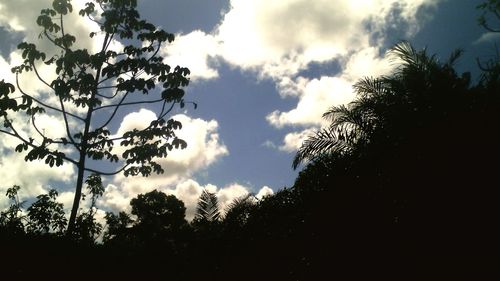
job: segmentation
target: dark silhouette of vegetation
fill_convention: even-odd
[[[89,37],[98,42],[101,47],[96,53],[78,47],[76,37],[70,34],[66,25],[67,16],[74,11],[69,0],[54,0],[51,8],[42,10],[36,22],[41,28],[40,36],[54,46],[57,51],[52,54],[47,54],[39,50],[35,44],[24,42],[18,45],[24,62],[11,70],[16,74],[16,86],[2,81],[0,85],[0,113],[4,121],[4,127],[0,132],[18,139],[21,143],[14,149],[18,152],[27,151],[25,161],[43,160],[51,167],[67,162],[75,165],[78,170],[73,204],[68,226],[68,234],[72,234],[75,229],[83,185],[86,174],[112,175],[122,172],[127,176],[159,174],[165,172],[156,159],[165,157],[171,149],[186,148],[186,142],[176,137],[175,131],[181,128],[181,122],[165,119],[175,105],[185,106],[183,87],[188,86],[190,70],[179,66],[172,68],[163,62],[163,58],[158,55],[161,46],[174,40],[174,36],[141,19],[136,9],[137,0],[97,0],[88,2],[78,14],[97,24],[100,28],[90,33]],[[135,129],[113,137],[107,126],[114,120],[119,109],[141,104],[161,104],[156,118],[144,129]],[[45,113],[64,119],[65,129],[57,138],[47,136],[36,120]],[[34,93],[28,93],[21,86],[20,79],[25,72],[33,72],[41,83],[51,94],[51,98],[40,98]],[[38,134],[27,138],[19,132],[19,122],[24,122],[17,112],[24,112],[31,121],[31,126]],[[116,170],[112,171],[97,170],[89,160],[105,160],[115,164]],[[56,79],[48,81],[39,70],[42,63],[54,66]],[[113,50],[111,46],[114,39],[129,43],[122,50]],[[120,156],[112,151],[117,142],[126,149]],[[70,108],[82,108],[83,114]],[[153,91],[160,85],[163,91]]]
[[[496,184],[497,160],[500,156],[497,131],[500,108],[499,60],[491,60],[475,83],[469,73],[458,74],[453,67],[462,52],[456,51],[444,62],[422,50],[417,50],[406,41],[392,48],[393,59],[399,66],[388,76],[361,79],[354,87],[358,97],[348,105],[333,107],[323,115],[331,124],[306,140],[294,159],[293,168],[306,164],[293,185],[259,200],[250,195],[235,199],[225,210],[221,210],[216,195],[204,190],[199,199],[195,217],[191,222],[186,221],[184,203],[175,197],[156,190],[140,195],[130,201],[131,212],[107,213],[105,227],[95,221],[95,201],[104,193],[98,174],[89,175],[86,182],[91,199],[89,211],[81,212],[75,226],[81,239],[68,239],[62,233],[65,223],[61,205],[55,201],[56,191],[41,196],[24,211],[26,202],[21,202],[17,194],[21,187],[15,186],[6,191],[10,206],[0,214],[0,240],[3,251],[12,255],[2,265],[19,274],[29,270],[18,261],[27,255],[36,261],[28,269],[41,271],[53,268],[56,259],[62,271],[79,271],[83,277],[107,276],[126,279],[159,277],[175,280],[320,280],[375,278],[379,277],[399,279],[431,278],[450,279],[457,276],[474,278],[490,269],[495,269],[498,242],[499,194]],[[13,88],[8,84],[0,83],[0,96],[5,97]],[[103,242],[95,242],[101,233]]]
[[[496,33],[500,32],[500,26],[497,25],[500,20],[500,1],[496,0],[487,0],[487,1],[480,3],[477,7],[478,10],[481,11],[481,15],[478,18],[478,22],[482,27],[491,32],[495,32]],[[492,26],[492,21],[495,22]]]
[[[204,189],[199,199],[195,216],[194,221],[203,221],[212,222],[220,220],[220,214],[218,204],[218,200],[215,194],[211,193]]]

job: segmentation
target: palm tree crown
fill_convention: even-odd
[[[363,148],[375,142],[398,143],[400,138],[408,131],[449,114],[453,108],[453,103],[460,104],[459,100],[469,88],[470,74],[466,73],[459,77],[453,69],[453,65],[462,53],[460,50],[454,51],[445,63],[440,63],[435,55],[429,56],[425,49],[418,51],[407,42],[403,42],[394,46],[390,51],[393,61],[399,64],[391,75],[377,78],[366,77],[357,82],[353,87],[357,95],[356,99],[347,105],[334,106],[323,114],[323,118],[330,121],[330,125],[306,139],[298,151],[293,161],[293,168],[296,169],[300,163],[308,161],[320,161],[326,157],[340,157],[357,153],[363,153]]]

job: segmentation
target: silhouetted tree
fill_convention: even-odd
[[[304,141],[293,161],[293,167],[297,168],[300,163],[306,160],[319,160],[325,156],[332,157],[339,157],[361,152],[364,147],[379,138],[385,142],[397,145],[405,135],[404,131],[408,132],[431,122],[435,122],[440,114],[443,118],[453,110],[458,110],[452,106],[447,107],[447,102],[451,102],[456,105],[465,105],[459,99],[463,98],[463,93],[467,91],[470,83],[470,73],[465,73],[462,77],[458,77],[453,68],[454,63],[460,55],[462,51],[454,51],[446,63],[441,63],[433,56],[429,56],[425,50],[417,51],[407,42],[403,42],[392,48],[391,53],[401,65],[392,75],[378,78],[365,78],[353,85],[358,97],[348,105],[333,106],[322,116],[331,122],[330,126],[318,132]]]
[[[225,214],[223,220],[224,225],[227,231],[232,231],[241,229],[246,225],[248,221],[252,211],[256,205],[257,201],[253,195],[249,194],[235,199],[226,207]]]
[[[123,243],[130,239],[130,235],[129,231],[132,225],[133,221],[127,213],[122,210],[117,216],[111,212],[107,212],[105,217],[107,228],[104,234],[103,238],[103,242],[106,243],[113,241],[114,242]]]
[[[194,222],[199,222],[203,221],[210,222],[214,222],[219,221],[220,217],[220,213],[218,204],[218,200],[216,194],[212,193],[205,189],[204,189],[201,194],[199,199],[197,205],[196,213],[194,218]]]
[[[59,203],[55,201],[58,195],[57,191],[52,189],[48,193],[37,196],[37,200],[27,209],[27,217],[28,221],[27,226],[27,232],[35,234],[48,234],[50,230],[60,234],[66,229],[67,220],[63,208],[63,204]]]
[[[166,236],[168,237],[176,234],[180,229],[186,225],[185,214],[186,209],[183,202],[178,199],[173,195],[169,195],[157,190],[153,190],[153,191],[143,194],[138,195],[138,197],[131,200],[130,204],[132,208],[131,213],[137,217],[134,227],[145,240],[147,237],[154,238],[163,238],[160,236]]]
[[[20,190],[20,186],[15,185],[11,188],[7,188],[6,195],[9,199],[11,204],[7,210],[0,212],[0,232],[4,232],[9,235],[19,235],[24,233],[24,225],[23,221],[22,208],[23,202],[19,201],[18,192]]]
[[[56,51],[52,54],[47,54],[38,49],[35,44],[24,42],[17,46],[22,52],[23,63],[12,69],[16,76],[16,84],[19,96],[11,95],[17,89],[11,84],[0,81],[0,114],[3,118],[4,127],[0,132],[18,139],[21,143],[15,148],[17,152],[27,151],[25,161],[43,160],[50,166],[61,166],[64,161],[76,165],[77,175],[74,199],[68,226],[68,233],[73,233],[77,217],[85,174],[89,172],[104,175],[112,175],[122,172],[127,176],[148,176],[152,173],[164,173],[156,159],[166,157],[169,150],[186,147],[186,143],[175,136],[175,130],[182,128],[180,122],[165,119],[176,103],[184,107],[184,87],[188,85],[189,69],[177,66],[173,70],[158,54],[163,44],[173,42],[174,36],[141,19],[136,9],[137,0],[90,0],[78,14],[98,25],[99,29],[90,33],[89,37],[99,42],[100,49],[95,53],[77,46],[77,38],[68,32],[67,16],[74,11],[69,0],[54,0],[51,8],[42,10],[36,21],[41,28],[40,36],[54,46]],[[146,104],[160,104],[156,119],[143,129],[135,129],[118,136],[111,136],[108,126],[116,116],[119,109]],[[47,136],[41,128],[38,117],[48,114],[64,120],[65,130],[56,138]],[[50,94],[47,98],[26,92],[21,86],[20,79],[25,72],[33,72]],[[20,132],[18,122],[24,122],[17,111],[26,113],[36,134],[28,137]],[[115,170],[110,172],[92,167],[90,160],[106,160],[114,164]],[[39,70],[41,63],[52,66],[56,77],[53,81],[48,81]],[[121,156],[113,152],[113,148],[118,143],[126,149]],[[113,41],[120,41],[126,44],[122,50],[113,50]],[[164,90],[160,93],[153,90],[159,85]],[[140,93],[151,98],[132,97]]]
[[[470,73],[458,74],[452,66],[462,53],[455,50],[447,61],[440,62],[435,55],[428,55],[425,49],[417,51],[408,43],[400,43],[392,49],[393,59],[400,65],[387,76],[363,79],[353,86],[358,96],[350,105],[331,108],[325,115],[332,125],[324,130],[333,133],[329,135],[318,133],[303,144],[295,159],[294,168],[302,161],[310,160],[295,182],[293,189],[300,193],[312,195],[313,200],[304,200],[304,222],[302,238],[313,237],[307,247],[316,251],[303,250],[302,255],[313,258],[312,268],[322,268],[329,265],[322,260],[328,260],[343,269],[352,269],[362,266],[372,266],[377,270],[389,271],[388,264],[402,271],[416,267],[423,273],[435,270],[443,272],[458,264],[474,265],[477,261],[468,257],[485,255],[487,246],[494,243],[492,222],[498,219],[499,210],[492,199],[498,197],[498,191],[489,184],[495,172],[490,162],[500,156],[500,152],[494,140],[498,134],[489,128],[495,127],[499,120],[496,112],[500,109],[499,90],[500,80],[493,70],[488,70],[476,84],[472,86]],[[319,249],[330,249],[337,254],[330,257]]]

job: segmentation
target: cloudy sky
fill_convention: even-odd
[[[292,185],[297,174],[291,167],[291,161],[302,140],[324,124],[320,116],[328,107],[350,102],[354,96],[351,85],[362,77],[382,75],[390,71],[394,65],[384,56],[388,48],[401,40],[409,40],[418,48],[426,47],[444,59],[453,49],[461,48],[466,51],[457,67],[461,70],[471,70],[477,75],[476,58],[485,58],[494,53],[493,43],[499,39],[477,26],[475,7],[481,0],[203,0],[138,0],[141,16],[163,29],[176,34],[176,41],[161,50],[168,64],[188,67],[191,71],[191,83],[187,90],[187,99],[197,102],[198,109],[177,109],[172,115],[185,125],[179,135],[187,141],[188,149],[175,152],[161,162],[166,171],[164,175],[145,178],[106,177],[106,194],[99,203],[103,209],[116,211],[127,208],[130,199],[141,193],[156,189],[178,196],[188,207],[188,217],[192,216],[197,199],[203,187],[217,193],[223,205],[238,196],[250,193],[262,196]],[[60,193],[60,199],[69,209],[73,194],[72,189],[75,178],[75,168],[69,165],[51,169],[42,163],[25,163],[22,155],[11,152],[18,142],[5,136],[0,136],[0,194],[14,184],[22,185],[25,198],[56,188]],[[40,30],[34,22],[41,9],[50,6],[51,0],[0,0],[0,78],[14,83],[10,68],[20,62],[20,55],[15,47],[22,39],[46,46],[37,38]],[[149,107],[138,107],[119,113],[117,121],[108,127],[115,133],[147,124],[156,115]],[[78,35],[78,45],[93,50],[100,44],[86,35],[95,30],[95,26],[74,15],[67,23],[67,31]],[[57,116],[41,116],[46,134],[57,134],[62,125]],[[28,75],[23,80],[25,90],[34,93],[40,92],[41,85]],[[77,11],[85,1],[73,0]],[[0,208],[8,203],[0,196]]]

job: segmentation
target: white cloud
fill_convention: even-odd
[[[180,66],[189,68],[191,72],[190,77],[196,81],[198,79],[213,79],[218,77],[218,71],[213,66],[209,65],[209,61],[215,63],[215,57],[218,52],[218,43],[214,37],[199,30],[196,30],[186,35],[178,34],[175,41],[172,44],[164,45],[162,49],[162,54],[165,58],[164,62],[173,67],[178,65]]]
[[[267,196],[273,195],[274,193],[274,192],[271,188],[267,186],[263,186],[255,196],[259,200]]]
[[[322,124],[321,116],[327,109],[334,105],[338,105],[349,102],[353,98],[352,83],[337,77],[329,77],[325,76],[318,79],[314,79],[303,83],[304,79],[299,79],[299,83],[295,86],[299,92],[300,98],[296,108],[286,112],[275,111],[268,115],[267,119],[269,123],[278,128],[288,125],[316,126]]]
[[[298,0],[278,1],[256,0],[252,1],[232,0],[228,11],[214,33],[221,45],[220,56],[228,62],[245,70],[253,70],[263,77],[272,78],[276,83],[279,93],[283,98],[290,97],[298,98],[297,106],[289,111],[275,111],[268,114],[267,119],[270,124],[277,128],[288,126],[299,126],[309,130],[325,124],[321,116],[328,108],[350,102],[355,96],[351,85],[364,76],[376,76],[385,74],[392,68],[383,54],[384,43],[391,29],[407,28],[403,31],[409,38],[419,30],[423,14],[417,15],[421,8],[437,5],[438,0],[349,0],[341,1],[319,0]],[[300,71],[307,69],[312,62],[319,63],[338,63],[341,71],[314,78],[300,77]],[[289,151],[299,146],[306,132],[302,130],[287,135],[279,149]]]
[[[209,34],[197,30],[185,35],[180,34],[172,45],[165,46],[164,51],[174,63],[191,67],[192,75],[197,75],[201,78],[210,79],[217,77],[217,71],[207,63],[217,57],[245,70],[254,70],[262,76],[278,79],[295,75],[307,68],[311,62],[326,62],[345,59],[356,53],[371,47],[378,48],[385,36],[384,32],[402,22],[406,24],[406,34],[410,36],[416,33],[420,26],[416,16],[419,8],[436,4],[439,0],[344,0],[340,1],[322,0],[252,0],[231,0],[229,9],[224,15],[218,26]],[[375,33],[381,34],[374,43],[371,37]]]
[[[59,54],[59,48],[53,45],[50,41],[45,39],[41,40],[38,38],[43,29],[36,24],[36,20],[39,15],[41,10],[47,8],[52,8],[52,0],[41,0],[37,1],[25,0],[8,0],[0,2],[0,25],[10,31],[19,32],[24,36],[23,41],[34,43],[39,50],[46,53],[48,59],[54,55]],[[96,52],[101,46],[99,38],[104,38],[100,35],[93,38],[88,37],[90,32],[99,30],[97,24],[85,18],[78,15],[78,11],[85,6],[86,0],[78,0],[70,2],[73,6],[73,12],[64,17],[66,32],[76,37],[77,39],[75,46],[79,48],[84,48],[90,51]],[[23,73],[20,80],[22,88],[29,94],[36,95],[46,87],[42,83],[38,83],[38,80],[33,72]],[[38,63],[37,67],[42,77],[47,81],[52,81],[56,76],[54,70],[54,66],[48,66],[42,63]],[[6,68],[2,67],[3,71],[10,71],[11,67],[21,64],[23,60],[18,50],[14,50],[8,58],[3,58],[11,65]],[[10,73],[8,77],[14,77]],[[10,83],[15,80],[9,79]],[[37,80],[37,84],[32,82]]]
[[[357,16],[356,9],[349,1],[330,1],[326,0],[308,1],[274,1],[258,0],[252,1],[232,0],[230,11],[226,14],[218,30],[218,35],[223,43],[222,52],[226,60],[245,69],[258,69],[268,76],[293,75],[312,61],[322,62],[346,54],[350,45],[359,45],[368,39],[367,35],[359,34],[353,35],[362,23],[362,18]]]
[[[216,193],[221,211],[225,211],[228,206],[234,199],[239,198],[245,196],[249,194],[249,188],[239,184],[235,183],[233,183],[217,191]]]
[[[305,140],[316,132],[317,128],[312,127],[314,128],[308,128],[301,131],[288,133],[284,138],[283,140],[283,144],[279,147],[280,150],[293,153],[297,151]]]
[[[114,177],[113,184],[107,186],[106,192],[102,200],[102,205],[111,208],[115,210],[119,210],[128,208],[129,201],[138,194],[148,192],[152,190],[172,186],[179,186],[180,192],[185,198],[189,199],[189,179],[196,173],[204,170],[224,156],[228,154],[227,147],[221,142],[218,132],[218,124],[216,120],[212,120],[208,121],[197,118],[191,118],[185,115],[182,114],[173,116],[172,119],[182,122],[182,129],[176,131],[176,135],[187,142],[187,148],[182,150],[172,150],[166,158],[156,160],[164,169],[166,173],[159,175],[154,175],[147,177],[125,177],[121,174]],[[155,113],[146,109],[142,109],[137,112],[131,113],[125,116],[117,132],[120,135],[129,130],[136,128],[140,129],[146,127],[152,120],[156,119]],[[120,153],[124,148],[117,148],[116,152]]]
[[[194,173],[204,169],[229,153],[226,146],[221,142],[218,132],[218,124],[216,120],[207,121],[197,118],[191,118],[182,114],[172,116],[172,119],[182,122],[182,129],[175,131],[176,135],[187,142],[187,149],[173,149],[166,158],[156,160],[164,168],[165,172],[163,175],[154,175],[147,178],[137,177],[127,178],[126,181],[124,176],[120,175],[115,178],[120,182],[125,181],[127,185],[134,186],[139,191],[145,185],[152,185],[171,184],[190,177]],[[125,116],[116,134],[120,135],[129,130],[136,128],[140,129],[149,125],[151,121],[156,119],[155,113],[146,109],[141,109],[140,111],[131,113]],[[118,146],[117,150],[118,154],[124,150]]]
[[[216,59],[223,60],[240,69],[254,71],[261,77],[271,78],[275,81],[280,95],[284,98],[291,96],[298,97],[297,107],[287,112],[275,111],[267,115],[268,122],[279,129],[285,126],[299,126],[309,128],[323,124],[321,114],[330,107],[350,102],[355,97],[351,86],[359,79],[367,75],[375,76],[385,74],[391,67],[383,53],[384,43],[390,30],[403,28],[402,32],[409,38],[416,33],[427,15],[421,12],[421,8],[435,6],[440,0],[344,0],[340,1],[322,0],[271,0],[230,0],[230,7],[219,24],[210,34],[198,30],[185,35],[179,35],[172,46],[166,46],[165,52],[173,62],[191,67],[192,74],[204,79],[218,78],[216,68],[208,62]],[[297,77],[302,70],[306,70],[312,62],[319,63],[338,63],[341,67],[340,72],[313,78]],[[288,135],[289,140],[301,132],[296,132],[295,135]],[[292,146],[288,145],[286,151]]]
[[[105,189],[105,194],[104,192],[103,197],[99,199],[99,205],[106,208],[116,212],[125,211],[130,211],[130,200],[140,193],[145,193],[141,192],[135,193],[131,192],[125,188],[112,184],[108,184]],[[154,189],[154,187],[151,187],[151,190],[145,191],[146,192],[150,191]]]
[[[383,31],[388,20],[396,14],[414,28],[408,33],[414,33],[418,28],[416,14],[419,8],[426,4],[436,4],[434,0],[349,0],[341,1],[319,0],[297,0],[279,1],[257,0],[252,1],[240,0],[232,0],[230,9],[225,15],[216,32],[216,36],[220,40],[222,49],[221,54],[227,61],[244,69],[256,69],[262,74],[273,77],[288,76],[297,74],[299,70],[306,68],[310,62],[324,62],[349,56],[354,52],[371,47],[370,39],[371,33],[366,29],[369,23],[373,31]]]
[[[174,185],[165,185],[146,188],[139,193],[145,193],[156,189],[170,195],[173,195],[185,203],[186,209],[186,219],[191,220],[194,218],[199,197],[204,189],[212,193],[216,194],[219,204],[219,210],[223,213],[234,199],[251,194],[251,188],[235,183],[222,187],[218,187],[212,184],[201,185],[196,181],[192,179],[187,179]],[[112,185],[107,185],[106,192],[98,204],[115,212],[124,211],[130,211],[130,200],[134,198],[139,194],[126,188],[126,184],[119,187]],[[273,193],[272,189],[267,186],[263,186],[257,193],[256,198],[260,199]]]
[[[56,181],[68,184],[74,180],[74,167],[70,164],[65,164],[59,167],[55,167],[51,168],[42,161],[38,161],[28,162],[24,161],[24,154],[13,152],[9,152],[3,148],[4,136],[0,137],[0,153],[2,156],[0,159],[0,177],[2,180],[0,187],[0,210],[6,202],[4,197],[6,190],[14,185],[21,185],[20,195],[24,198],[31,198],[46,193],[49,188],[57,188],[51,184]]]
[[[218,199],[219,206],[219,210],[223,213],[227,210],[228,206],[236,199],[250,194],[251,188],[235,183],[219,188],[217,186],[210,184],[203,186],[191,179],[190,179],[180,183],[174,188],[169,188],[165,189],[166,193],[175,195],[176,197],[184,202],[187,209],[186,214],[187,219],[190,220],[195,216],[198,200],[203,190],[206,189],[210,192],[215,193]],[[267,186],[263,186],[258,192],[256,196],[259,200],[265,196],[273,194],[272,189]]]
[[[494,42],[499,39],[500,39],[500,33],[494,32],[485,32],[476,40],[472,43],[476,45],[490,42]]]
[[[73,164],[65,162],[62,166],[56,167],[51,167],[39,160],[29,162],[25,161],[26,151],[19,153],[15,152],[15,147],[22,142],[18,139],[2,133],[0,133],[0,177],[2,180],[2,185],[0,185],[0,209],[5,202],[5,198],[2,198],[7,189],[15,185],[21,186],[20,194],[24,198],[31,198],[47,192],[49,188],[54,188],[58,189],[59,184],[69,184],[74,181],[75,169]],[[32,137],[35,143],[40,143],[41,139],[35,129],[30,124],[30,119],[22,113],[16,113],[8,116],[12,119],[18,133],[26,139]],[[40,131],[46,133],[48,137],[54,137],[58,131],[65,130],[61,121],[53,116],[43,114],[38,116],[37,121]],[[61,146],[58,151],[66,151]]]
[[[70,212],[72,207],[75,193],[72,191],[63,191],[65,192],[60,192],[56,200],[58,203],[62,203],[63,205],[63,207],[67,215]]]

